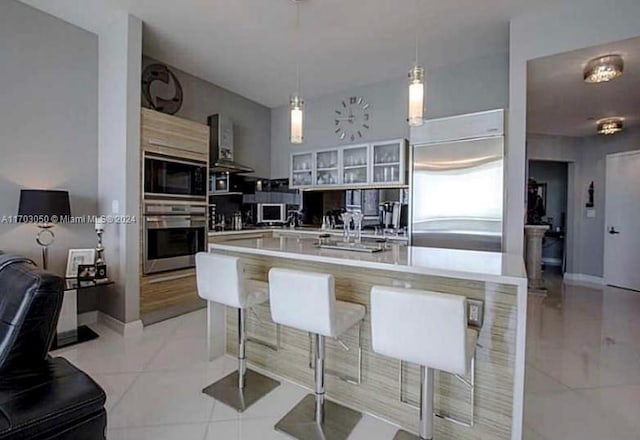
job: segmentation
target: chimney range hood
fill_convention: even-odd
[[[208,116],[207,121],[210,128],[210,170],[214,172],[243,173],[253,173],[254,169],[248,166],[240,164],[234,161],[234,146],[233,123],[228,117],[218,114]]]

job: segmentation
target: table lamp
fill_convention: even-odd
[[[36,222],[40,230],[36,236],[36,241],[42,248],[43,269],[47,270],[48,254],[48,247],[54,242],[55,236],[52,230],[55,223],[62,221],[64,217],[70,216],[70,209],[69,194],[67,191],[53,190],[37,190],[25,189],[20,191],[20,198],[18,212],[18,220],[22,222]]]

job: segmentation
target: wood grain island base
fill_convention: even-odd
[[[335,276],[337,299],[362,304],[369,310],[369,296],[373,285],[399,286],[454,294],[484,301],[484,324],[480,330],[476,353],[475,424],[470,428],[435,418],[435,439],[479,439],[488,440],[521,438],[524,376],[524,355],[526,307],[526,277],[521,258],[497,253],[420,248],[394,245],[387,251],[374,254],[366,254],[316,249],[312,240],[284,236],[223,241],[210,244],[209,251],[243,257],[247,279],[267,281],[269,268],[276,267],[330,273]],[[328,397],[351,407],[387,420],[413,432],[417,431],[419,412],[415,406],[419,400],[419,366],[405,363],[400,384],[400,361],[375,354],[371,347],[369,314],[362,332],[362,382],[358,385],[327,374],[326,385]],[[310,338],[307,333],[281,326],[279,351],[273,351],[261,345],[249,343],[247,347],[248,360],[254,365],[309,388],[313,388],[313,371],[310,367]],[[471,418],[469,390],[459,380],[445,373],[436,373],[435,409],[463,420]],[[358,328],[354,327],[341,339],[349,348],[348,352],[335,340],[327,340],[327,368],[355,378],[358,372]],[[271,320],[268,304],[256,307],[256,317],[248,313],[248,336],[276,343],[276,327]],[[237,345],[237,315],[230,310],[226,315],[226,325],[217,334],[226,334],[226,352],[235,356]]]

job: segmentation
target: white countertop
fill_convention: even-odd
[[[263,228],[236,230],[218,231],[212,231],[207,234],[211,237],[230,235],[248,235],[258,233],[277,233],[289,235],[310,236],[316,236],[322,234],[329,234],[333,236],[342,236],[344,232],[340,229],[323,229],[311,227],[287,228],[277,228]],[[369,239],[386,239],[389,241],[393,241],[408,242],[408,237],[403,235],[396,236],[394,235],[384,235],[380,233],[377,234],[370,231],[362,232],[362,238]]]
[[[315,246],[316,240],[292,237],[268,238],[249,238],[237,239],[209,244],[209,251],[219,250],[283,258],[293,258],[300,260],[384,270],[474,280],[512,284],[522,287],[526,282],[526,274],[522,256],[501,253],[431,248],[391,244],[388,250],[371,254],[349,251],[322,249]]]

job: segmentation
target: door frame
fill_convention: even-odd
[[[607,194],[608,188],[610,188],[609,181],[610,177],[609,170],[609,163],[610,159],[619,157],[640,155],[640,149],[633,150],[615,153],[606,154],[605,158],[605,162],[604,203],[604,220],[603,235],[604,239],[602,260],[603,258],[603,285],[610,285],[608,281],[609,278],[607,274],[607,261],[606,261],[608,241],[607,235],[608,235],[608,223]]]

